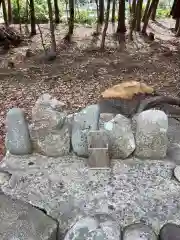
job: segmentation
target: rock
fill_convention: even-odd
[[[161,228],[160,233],[160,240],[180,240],[180,226],[172,223],[168,223],[166,224]]]
[[[0,170],[0,185],[2,185],[8,182],[11,177],[11,174],[7,173],[9,172],[3,171]]]
[[[89,217],[83,218],[76,223],[69,231],[65,237],[65,239],[63,240],[78,240],[82,239],[83,240],[87,239],[92,240],[115,240],[120,239],[120,232],[115,221],[105,219],[104,221],[103,221],[99,219],[99,215],[97,218],[96,216],[92,217],[88,216]]]
[[[29,132],[28,125],[25,119],[24,113],[21,109],[17,108],[13,108],[8,111],[6,119],[6,125],[7,131],[6,140],[5,142],[7,150],[12,154],[19,155],[30,154],[32,151],[32,144],[30,138]]]
[[[29,204],[27,204],[19,200],[12,199],[9,197],[1,193],[0,196],[0,222],[1,220],[0,229],[0,235],[2,240],[9,239],[20,240],[18,239],[29,240],[43,239],[50,240],[56,240],[57,233],[58,227],[57,222],[45,214],[41,211],[33,207]]]
[[[169,159],[174,162],[178,165],[180,165],[180,144],[176,143],[171,143],[173,144],[169,144],[167,151],[167,155],[168,159]]]
[[[123,234],[123,240],[141,240],[139,239],[146,240],[156,240],[158,239],[156,235],[152,229],[148,226],[141,223],[134,223],[136,224],[132,224],[126,227]]]
[[[87,135],[90,130],[96,130],[98,129],[99,113],[99,106],[97,105],[90,105],[75,115],[72,127],[72,138],[71,138],[73,150],[78,156],[88,157],[89,154],[88,151]]]
[[[99,129],[104,128],[104,124],[109,121],[113,119],[115,117],[114,114],[110,113],[101,113],[99,119]]]
[[[166,114],[162,111],[158,110],[146,110],[148,111],[141,112],[136,118],[136,135],[135,133],[136,145],[135,156],[142,158],[161,159],[165,157],[167,152],[168,142],[167,134],[168,126],[168,118]]]
[[[174,175],[179,182],[180,182],[180,165],[178,166],[176,166],[174,170]]]
[[[65,104],[52,98],[49,94],[43,94],[37,101],[32,111],[32,118],[33,124],[29,127],[31,138],[33,142],[34,149],[38,152],[45,155],[54,157],[61,156],[68,154],[70,150],[70,137],[69,126],[67,118],[67,114],[63,110]]]
[[[110,154],[112,158],[126,158],[132,154],[132,153],[135,149],[135,143],[134,136],[132,132],[131,125],[131,121],[127,118],[120,114],[119,113],[116,117],[109,121],[104,124],[104,129],[106,130],[109,137],[109,148]]]
[[[64,123],[63,127],[60,129],[54,130],[50,130],[49,128],[48,132],[46,129],[36,127],[31,125],[30,130],[30,134],[33,141],[34,147],[34,148],[37,152],[47,156],[52,157],[63,156],[68,154],[70,150],[70,136],[68,127],[67,123]]]

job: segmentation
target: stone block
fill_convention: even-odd
[[[105,131],[98,130],[96,131],[90,131],[87,137],[88,143],[88,148],[89,154],[88,163],[91,168],[105,168],[110,167],[110,163],[108,147],[108,137]]]

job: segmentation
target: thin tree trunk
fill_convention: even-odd
[[[28,35],[29,35],[29,30],[28,26],[29,14],[28,8],[29,4],[28,0],[26,0],[25,14],[25,34]]]
[[[103,24],[104,20],[104,0],[99,0],[99,11],[98,22],[101,26]]]
[[[12,11],[11,0],[7,0],[8,10],[8,21],[10,25],[12,22]]]
[[[21,22],[20,11],[20,7],[19,0],[16,0],[17,7],[18,13],[18,19],[20,31],[20,33],[22,33]]]
[[[175,31],[176,33],[179,27],[180,21],[179,17],[178,19],[176,19],[175,27]]]
[[[6,27],[8,27],[9,23],[8,22],[7,12],[6,7],[5,0],[2,0],[2,6],[3,12],[3,16]]]
[[[130,27],[129,36],[129,40],[132,41],[133,39],[133,32],[135,28],[136,20],[136,0],[133,0],[132,5],[131,13],[130,20]]]
[[[175,36],[177,37],[180,37],[180,19],[175,20],[178,22],[177,26],[178,24],[177,29]]]
[[[126,31],[125,20],[125,0],[119,0],[119,4],[118,15],[118,20],[117,33],[123,33],[123,35]]]
[[[156,0],[151,14],[151,18],[154,22],[155,21],[157,8],[159,3],[159,0]]]
[[[31,25],[31,36],[36,35],[36,24],[35,21],[36,23],[35,13],[34,4],[34,0],[30,0],[30,11]]]
[[[152,0],[152,1],[147,14],[144,20],[144,24],[142,29],[142,33],[145,34],[146,34],[146,31],[150,17],[155,4],[155,1],[157,0]]]
[[[138,0],[136,10],[136,19],[137,17],[136,25],[136,31],[140,32],[141,30],[141,26],[142,12],[143,0]]]
[[[101,48],[102,49],[104,49],[105,45],[106,32],[107,32],[109,20],[110,5],[111,0],[107,0],[107,4],[106,15],[105,23],[102,35]]]
[[[147,14],[150,6],[151,0],[148,0],[146,4],[146,7],[143,15],[142,22],[144,22],[146,17],[147,17]]]
[[[52,52],[54,52],[55,54],[56,50],[56,43],[54,31],[53,17],[52,8],[51,0],[47,0],[48,8],[49,15],[50,25],[51,40],[51,48]]]
[[[58,0],[54,0],[54,4],[55,16],[55,23],[58,24],[60,23],[59,11]]]
[[[74,0],[69,0],[69,8],[70,12],[69,25],[69,29],[68,33],[69,39],[69,41],[72,35],[73,35],[74,29]]]
[[[113,0],[112,11],[112,23],[115,23],[115,16],[116,4],[116,0]]]

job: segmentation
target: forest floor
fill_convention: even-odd
[[[95,27],[76,25],[73,43],[67,46],[62,43],[62,39],[65,35],[67,31],[67,26],[63,25],[59,25],[56,30],[57,49],[58,55],[56,60],[48,63],[43,61],[43,51],[39,32],[28,44],[10,50],[9,53],[0,53],[0,153],[1,156],[4,151],[4,146],[5,126],[4,121],[8,109],[16,106],[24,109],[27,114],[27,117],[30,121],[32,107],[39,96],[43,93],[50,93],[58,99],[65,102],[67,108],[70,112],[76,111],[89,104],[96,103],[100,97],[100,93],[106,88],[125,80],[134,80],[146,82],[165,94],[169,94],[175,96],[180,96],[180,39],[175,38],[171,30],[174,26],[174,21],[170,19],[166,19],[155,22],[151,22],[148,31],[154,32],[156,40],[152,42],[144,39],[137,33],[134,37],[134,42],[127,43],[125,49],[123,46],[119,47],[118,43],[112,38],[114,27],[110,24],[106,40],[106,51],[99,51],[100,40],[94,39],[92,35]],[[49,34],[48,25],[42,25],[41,28],[46,44],[48,44],[50,39]],[[25,57],[27,48],[31,49],[33,54],[30,58]],[[8,63],[10,59],[16,64],[13,69],[8,68]]]

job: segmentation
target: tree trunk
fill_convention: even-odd
[[[115,16],[116,4],[116,0],[113,0],[112,13],[112,23],[115,23]]]
[[[26,0],[25,14],[25,34],[28,35],[29,35],[28,21],[29,19],[29,8],[28,10],[29,5],[28,0]]]
[[[180,37],[180,19],[175,20],[178,22],[177,26],[176,35],[174,36],[179,37]]]
[[[30,11],[31,25],[31,36],[36,35],[36,22],[35,13],[34,4],[34,0],[30,0]]]
[[[151,18],[154,22],[155,21],[157,8],[159,3],[159,0],[156,0],[151,14]]]
[[[107,4],[106,15],[105,23],[102,35],[101,49],[104,49],[105,45],[106,31],[107,33],[109,19],[110,5],[111,0],[107,0]]]
[[[8,9],[8,21],[10,25],[12,22],[12,11],[11,0],[9,0],[7,1]]]
[[[68,33],[65,37],[64,39],[69,42],[71,41],[71,38],[73,34],[74,28],[74,0],[69,0],[69,5],[70,15],[68,25],[69,23],[69,28]]]
[[[136,31],[140,32],[141,30],[141,24],[142,12],[143,0],[138,0],[136,10],[136,19],[137,17],[136,25]]]
[[[54,4],[55,16],[55,23],[58,24],[60,23],[59,11],[58,0],[54,0]]]
[[[157,0],[152,0],[152,1],[147,14],[144,20],[144,24],[142,29],[142,33],[145,34],[146,34],[146,31],[150,17],[155,4],[155,1]]]
[[[126,31],[125,20],[125,0],[119,0],[119,4],[118,15],[118,20],[117,33],[123,33],[123,35]]]
[[[180,21],[179,17],[178,19],[176,19],[175,27],[175,31],[176,33],[179,27]]]
[[[101,26],[102,25],[104,21],[104,0],[99,0],[99,9],[98,22]]]
[[[20,9],[20,7],[19,0],[16,0],[17,7],[18,13],[18,19],[20,31],[20,33],[22,33],[21,22]]]
[[[147,14],[150,6],[151,0],[148,0],[146,6],[145,10],[143,15],[142,22],[144,22],[146,17],[147,17]]]
[[[47,0],[48,8],[49,18],[50,22],[50,26],[51,40],[51,48],[52,52],[54,52],[55,54],[56,50],[56,43],[54,31],[53,16],[52,9],[51,0]]]
[[[133,32],[135,28],[136,20],[136,0],[133,0],[132,5],[131,13],[130,16],[131,14],[130,19],[130,27],[129,36],[129,40],[132,41],[133,39]]]
[[[8,20],[7,13],[5,0],[2,0],[2,4],[3,14],[4,22],[6,26],[7,28],[9,24],[8,25]]]

